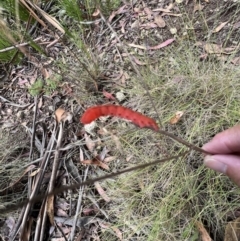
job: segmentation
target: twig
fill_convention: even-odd
[[[36,118],[38,106],[38,96],[35,96],[34,101],[35,107],[33,121],[32,133],[31,138],[30,149],[29,158],[29,162],[33,161],[32,160],[33,148],[35,138],[36,124]],[[31,172],[30,174],[29,172],[28,179],[28,193],[29,197],[30,197],[32,186],[32,177],[30,177]]]
[[[32,42],[27,42],[25,43],[17,44],[10,47],[4,48],[6,49],[2,49],[1,48],[0,53],[4,52],[17,48],[28,45]],[[43,37],[39,37],[33,40],[31,41],[36,42],[42,38]]]
[[[85,181],[84,182],[71,185],[68,186],[64,185],[59,188],[54,189],[53,191],[46,194],[35,196],[32,195],[32,197],[18,204],[10,204],[4,208],[0,208],[0,213],[5,213],[9,211],[9,210],[13,210],[22,207],[27,204],[27,205],[31,205],[37,201],[42,200],[47,197],[51,195],[57,195],[55,194],[61,193],[65,191],[74,189],[93,184],[98,181],[100,181],[118,176],[122,174],[145,168],[151,166],[168,161],[173,159],[177,159],[186,155],[189,151],[187,151],[183,153],[176,156],[174,156],[155,161],[148,163],[143,164],[123,170],[118,172],[114,172],[104,176]]]
[[[209,155],[212,155],[212,153],[210,153],[201,148],[198,147],[190,143],[189,143],[181,138],[176,136],[173,134],[169,132],[162,130],[158,130],[157,132],[164,135],[169,137],[174,140],[190,148],[191,149],[196,151],[202,153]]]
[[[30,104],[31,106],[31,103],[23,105],[17,104],[14,103],[8,100],[2,96],[0,96],[0,100],[1,98],[4,102],[8,102],[5,104],[9,105],[21,108],[25,108],[29,106]]]
[[[82,186],[82,188],[81,186],[79,190],[78,201],[77,206],[75,214],[72,228],[71,232],[70,239],[72,241],[74,240],[74,236],[76,227],[77,221],[79,217],[80,209],[82,201],[83,194],[84,188],[84,186]],[[85,171],[84,180],[85,181],[86,181],[89,167],[88,165]]]
[[[35,185],[30,197],[30,199],[34,198],[38,193],[40,188],[41,183],[45,172],[45,170],[48,164],[49,158],[51,154],[51,151],[53,147],[55,138],[56,126],[55,124],[54,130],[52,134],[52,136],[48,144],[48,146],[43,158],[43,160],[40,166],[40,171],[37,176],[36,179]],[[25,203],[27,204],[24,215],[23,220],[21,226],[21,234],[22,236],[25,228],[26,220],[27,222],[29,212],[32,206],[32,203]]]

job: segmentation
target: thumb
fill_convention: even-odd
[[[230,177],[230,179],[240,187],[240,156],[234,155],[206,155],[204,159],[204,164],[208,167],[212,169],[221,173],[225,174]]]

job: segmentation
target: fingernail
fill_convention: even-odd
[[[213,156],[208,155],[204,158],[204,162],[206,166],[212,169],[221,173],[224,173],[225,174],[227,169],[227,165],[226,164],[219,161],[214,158]]]

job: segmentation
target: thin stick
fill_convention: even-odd
[[[10,209],[11,211],[13,210],[22,207],[27,204],[29,206],[30,206],[37,201],[41,200],[51,195],[55,195],[59,193],[61,193],[65,191],[74,189],[93,184],[96,182],[115,177],[125,173],[130,172],[141,169],[151,166],[168,161],[173,159],[177,159],[186,155],[189,151],[187,151],[183,153],[176,156],[174,156],[155,161],[148,163],[143,164],[133,167],[122,170],[118,172],[114,172],[107,175],[88,180],[81,183],[79,183],[67,186],[64,185],[59,188],[57,188],[50,192],[46,194],[35,196],[34,196],[30,199],[26,199],[26,200],[18,204],[13,204],[7,205],[3,208],[0,208],[0,213],[2,214],[7,213]]]

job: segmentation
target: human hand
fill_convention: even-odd
[[[240,124],[233,127],[222,132],[218,134],[209,142],[202,147],[206,151],[211,153],[214,155],[209,155],[205,156],[204,160],[204,164],[208,167],[214,170],[225,174],[231,178],[233,182],[240,186]]]

